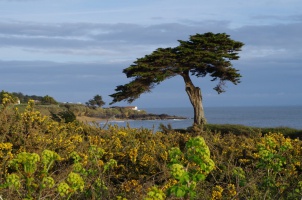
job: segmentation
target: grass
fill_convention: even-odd
[[[231,133],[237,135],[244,135],[249,136],[253,134],[261,133],[263,135],[270,133],[281,133],[285,136],[287,136],[291,138],[298,138],[302,136],[302,130],[286,127],[266,127],[268,128],[253,127],[241,125],[225,124],[205,124],[205,129],[211,132],[219,132],[222,134],[227,134]]]
[[[282,133],[284,136],[289,137],[292,139],[298,138],[302,138],[302,130],[294,129],[294,128],[279,126],[281,127],[254,127],[242,125],[234,124],[207,124],[203,127],[206,132],[219,133],[223,135],[228,134],[233,134],[239,136],[239,135],[250,136],[257,134],[265,135],[269,133]],[[195,131],[191,128],[193,127],[189,127],[185,129],[174,129],[172,130],[182,133],[193,132]],[[167,132],[173,128],[171,127],[166,127],[162,124],[160,128],[161,130],[162,131]]]

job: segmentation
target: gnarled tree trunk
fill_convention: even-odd
[[[194,109],[194,125],[204,125],[206,122],[204,111],[202,103],[202,98],[201,91],[199,87],[195,87],[191,80],[190,75],[189,77],[189,72],[185,73],[183,73],[182,76],[184,80],[185,84],[185,89],[189,97],[191,103]]]

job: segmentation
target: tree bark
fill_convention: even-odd
[[[189,75],[189,72],[184,72],[182,75],[183,78],[185,83],[185,89],[189,97],[191,103],[194,109],[194,124],[192,125],[204,125],[206,122],[204,111],[202,103],[202,96],[201,91],[199,87],[195,87]]]

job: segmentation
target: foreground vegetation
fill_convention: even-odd
[[[0,113],[0,193],[2,199],[143,199],[147,200],[158,199],[301,199],[302,193],[302,142],[298,139],[292,139],[276,132],[264,134],[261,130],[251,129],[250,133],[239,126],[232,131],[225,131],[232,129],[224,127],[222,131],[210,126],[204,130],[200,130],[196,127],[182,132],[169,129],[154,133],[147,129],[136,129],[125,127],[110,126],[104,129],[96,125],[90,125],[76,121],[70,122],[56,121],[36,110],[32,100],[23,112],[10,104],[9,98],[4,98]],[[244,130],[244,134],[239,133]]]

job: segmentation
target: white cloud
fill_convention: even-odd
[[[275,48],[271,46],[254,46],[250,45],[250,46],[245,47],[243,52],[241,54],[241,58],[252,60],[256,58],[266,58],[278,57],[283,56],[283,55],[288,53],[288,50],[281,48],[282,49]]]
[[[0,76],[2,89],[13,91],[29,92],[29,94],[50,92],[59,99],[66,101],[83,101],[83,96],[88,95],[102,94],[109,102],[107,95],[114,92],[115,86],[128,82],[122,70],[130,65],[135,59],[150,53],[157,48],[174,46],[178,45],[177,40],[186,40],[195,33],[214,32],[226,32],[234,39],[245,43],[240,60],[233,63],[234,67],[240,69],[243,76],[242,83],[237,86],[228,85],[227,93],[217,96],[212,89],[215,84],[203,79],[195,82],[202,88],[208,103],[219,104],[226,104],[230,101],[252,104],[254,99],[261,101],[261,98],[250,94],[258,94],[275,97],[281,96],[284,102],[289,95],[287,100],[289,104],[301,96],[301,89],[297,86],[302,84],[301,56],[302,4],[299,0],[256,1],[244,2],[238,0],[230,1],[217,0],[204,2],[197,0],[168,0],[140,1],[136,0],[122,1],[73,0],[72,5],[70,0],[53,1],[49,0],[19,0],[11,1],[0,0],[0,6],[3,10],[0,22],[0,52],[1,56],[0,67],[1,72]],[[182,80],[175,78],[160,86],[147,96],[137,101],[139,103],[157,104],[160,99],[160,94],[167,94],[164,101],[166,105],[183,103],[190,106],[185,92],[178,89],[183,87]],[[300,95],[295,96],[293,91]],[[173,101],[173,97],[178,99]]]

